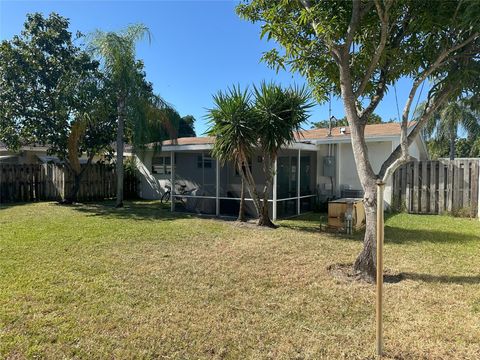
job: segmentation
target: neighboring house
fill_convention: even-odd
[[[18,151],[12,151],[7,148],[1,141],[0,143],[0,164],[31,164],[54,163],[61,163],[61,160],[57,156],[48,155],[48,146],[40,145],[37,144],[21,146]],[[80,158],[80,163],[87,163],[87,156],[85,155]],[[93,163],[103,158],[102,156],[94,156]]]
[[[363,194],[356,169],[348,127],[333,128],[329,136],[329,129],[316,129],[303,131],[297,135],[297,141],[280,151],[276,165],[277,169],[273,188],[269,193],[270,210],[273,219],[297,214],[311,209],[315,199],[326,200],[335,197],[362,197]],[[141,176],[140,197],[147,199],[159,199],[174,179],[176,192],[183,203],[175,205],[184,207],[189,211],[220,215],[233,215],[237,213],[241,187],[241,179],[233,164],[229,163],[217,167],[217,161],[211,157],[211,151],[214,141],[213,137],[195,137],[191,138],[180,138],[175,141],[165,141],[160,152],[148,147],[137,154],[137,164]],[[366,125],[365,136],[369,152],[369,158],[376,173],[383,162],[398,145],[400,141],[400,123],[388,123],[384,124]],[[249,165],[260,190],[263,186],[262,159],[259,153],[255,153]],[[426,147],[420,135],[410,146],[410,155],[417,159],[423,160],[428,158]],[[391,204],[391,182],[386,185],[385,197],[387,204]],[[247,201],[249,213],[254,214],[252,201]]]
[[[9,150],[4,144],[0,142],[0,164],[37,164],[42,163],[42,157],[44,160],[47,156],[47,152],[48,148],[42,145],[22,146],[19,150],[14,152]]]

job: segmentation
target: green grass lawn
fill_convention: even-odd
[[[68,207],[45,203],[0,207],[0,358],[154,359],[373,359],[375,334],[374,320],[375,286],[335,278],[326,269],[331,264],[352,263],[361,248],[360,237],[348,238],[318,232],[319,214],[309,214],[300,219],[279,222],[281,227],[275,230],[239,226],[232,222],[170,214],[157,203],[128,203],[124,209],[116,210],[109,204]],[[385,346],[388,359],[480,359],[480,221],[436,216],[417,216],[401,214],[390,217],[386,222],[385,265],[389,272],[403,274],[404,281],[385,285]]]

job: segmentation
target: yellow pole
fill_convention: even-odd
[[[376,266],[376,349],[377,357],[380,358],[383,354],[383,279],[383,255],[384,233],[384,189],[385,183],[379,179],[377,182],[377,213],[376,246],[376,257],[377,261]]]

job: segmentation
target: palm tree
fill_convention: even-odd
[[[455,146],[459,130],[463,130],[467,134],[468,138],[473,139],[477,138],[480,134],[480,118],[478,113],[474,111],[467,101],[462,100],[452,101],[447,103],[441,108],[431,117],[424,130],[424,135],[428,141],[430,140],[433,148],[437,148],[444,144],[449,143],[449,156],[452,161],[455,157]],[[425,105],[423,103],[419,108],[419,115],[422,112]]]
[[[225,92],[219,91],[213,98],[215,107],[208,110],[207,117],[211,126],[206,132],[211,136],[215,136],[216,138],[212,151],[212,155],[222,163],[232,161],[242,177],[242,191],[239,215],[239,221],[244,220],[244,194],[244,184],[247,184],[251,196],[258,214],[260,210],[260,200],[252,174],[248,165],[248,160],[251,156],[256,145],[258,133],[255,128],[255,116],[248,91],[242,91],[239,86],[235,86]]]
[[[310,92],[304,87],[292,87],[285,89],[274,83],[267,83],[263,82],[258,88],[254,86],[255,102],[254,107],[257,131],[259,138],[259,142],[262,153],[262,160],[265,179],[263,193],[263,199],[258,224],[263,226],[274,227],[268,213],[268,197],[269,191],[273,182],[274,173],[273,164],[276,161],[279,150],[289,144],[295,141],[295,134],[301,129],[301,125],[309,118],[309,110],[313,105]]]
[[[125,123],[127,117],[128,107],[128,103],[132,96],[139,91],[144,84],[139,83],[139,68],[138,63],[135,58],[135,47],[137,42],[146,36],[150,39],[150,34],[148,28],[141,24],[131,25],[119,32],[105,32],[98,30],[92,35],[91,44],[93,52],[102,58],[105,69],[116,93],[117,105],[117,118],[118,118],[116,147],[117,149],[116,164],[117,178],[117,192],[116,207],[123,207],[123,179],[124,175],[123,162],[124,139]]]

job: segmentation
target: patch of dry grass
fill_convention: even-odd
[[[374,286],[342,280],[332,276],[327,269],[330,264],[351,263],[362,247],[358,237],[349,239],[317,232],[320,215],[311,213],[301,219],[280,222],[280,229],[267,230],[238,226],[230,222],[171,214],[156,203],[128,203],[125,209],[115,210],[109,204],[71,207],[63,207],[47,203],[0,207],[0,358],[99,358],[232,359],[368,359],[374,355]],[[387,220],[386,266],[392,273],[403,273],[404,281],[386,285],[385,345],[388,358],[403,359],[476,359],[480,358],[480,223],[469,220],[430,216],[397,215]]]

